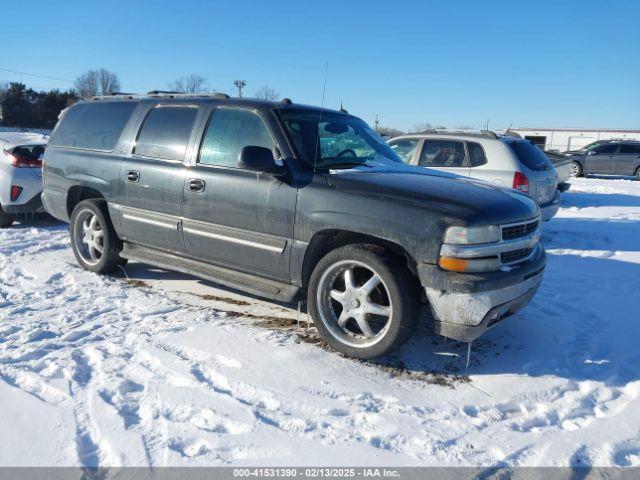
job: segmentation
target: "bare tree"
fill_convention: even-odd
[[[279,92],[267,85],[265,85],[258,89],[255,94],[255,97],[267,101],[276,101],[279,97]]]
[[[384,138],[390,138],[404,134],[404,132],[400,130],[395,128],[389,127],[380,126],[378,129],[378,134]]]
[[[115,73],[103,68],[96,70],[90,70],[80,75],[75,82],[75,87],[80,97],[87,97],[99,95],[108,95],[120,90],[120,81]]]
[[[430,123],[426,122],[421,122],[423,123],[418,123],[414,125],[410,133],[418,133],[433,129],[432,125]]]
[[[190,75],[181,77],[168,84],[170,90],[182,93],[203,93],[210,90],[209,86],[205,77],[203,77],[197,74],[190,74]]]

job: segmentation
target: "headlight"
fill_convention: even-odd
[[[458,245],[475,244],[490,243],[499,241],[501,238],[501,230],[499,226],[495,225],[487,225],[489,226],[473,227],[458,227],[460,226],[449,227],[446,231],[444,237],[444,243]]]

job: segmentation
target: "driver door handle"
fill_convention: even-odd
[[[205,181],[201,179],[189,179],[187,185],[187,189],[192,192],[200,193],[204,191],[205,187]]]
[[[131,170],[127,172],[127,181],[132,182],[138,182],[140,179],[140,172]]]

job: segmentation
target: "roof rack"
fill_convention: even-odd
[[[462,136],[477,137],[487,137],[497,139],[500,137],[494,132],[489,130],[457,130],[435,129],[431,129],[420,132],[417,133],[421,134],[427,134],[450,135]]]
[[[152,90],[146,94],[126,93],[115,92],[109,95],[95,96],[89,97],[88,99],[96,101],[104,99],[112,99],[115,97],[123,97],[129,99],[139,98],[142,99],[151,97],[156,98],[205,98],[228,99],[231,97],[224,93],[217,92],[213,93],[181,93],[168,91]]]

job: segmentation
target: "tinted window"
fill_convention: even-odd
[[[50,145],[101,150],[113,150],[131,114],[137,103],[133,102],[104,102],[86,103],[82,102],[75,105],[67,111],[51,136]]]
[[[509,142],[509,146],[516,155],[519,161],[528,168],[532,170],[549,170],[553,168],[548,158],[540,148],[528,141],[518,141],[514,142]]]
[[[260,146],[274,150],[273,142],[266,126],[259,116],[247,110],[220,108],[214,112],[207,129],[200,153],[199,162],[203,164],[233,167],[237,167],[242,149],[246,146]]]
[[[427,167],[460,167],[464,166],[465,160],[465,153],[463,143],[458,141],[448,140],[435,140],[427,139],[425,143],[419,161],[419,165]]]
[[[415,139],[400,139],[402,140],[397,140],[390,143],[390,146],[397,155],[406,163],[410,163],[412,159],[419,142],[419,140]]]
[[[596,154],[608,154],[615,153],[618,147],[618,144],[606,144],[591,150]]]
[[[148,114],[141,128],[135,146],[134,153],[139,155],[169,160],[182,161],[185,155],[188,142],[197,113],[197,107],[174,107],[162,106],[153,108]]]
[[[469,155],[471,167],[475,167],[483,165],[487,163],[487,159],[483,147],[479,143],[471,142],[467,142],[467,147]]]
[[[640,154],[640,144],[622,144],[621,147],[620,153],[623,154]]]

